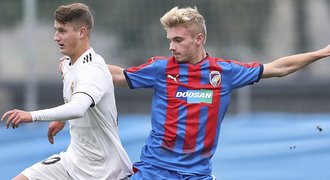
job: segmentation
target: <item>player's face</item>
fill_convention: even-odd
[[[178,27],[173,27],[166,30],[167,34],[167,38],[169,41],[169,49],[172,53],[178,63],[192,63],[196,61],[196,57],[198,52],[197,50],[198,46],[196,44],[196,38],[187,28],[183,26],[176,26]]]
[[[80,41],[79,40],[80,34],[79,30],[75,30],[71,23],[69,23],[63,24],[56,21],[55,20],[54,26],[55,32],[54,36],[54,40],[58,43],[60,50],[61,53],[70,57],[75,57],[75,55],[79,46]]]

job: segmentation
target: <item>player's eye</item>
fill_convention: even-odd
[[[183,41],[183,39],[181,38],[176,38],[172,41],[177,42],[178,42],[178,43]]]
[[[61,28],[54,28],[55,33],[61,33],[61,34],[65,32],[66,32],[66,30]]]

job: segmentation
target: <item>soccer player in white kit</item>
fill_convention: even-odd
[[[111,77],[104,59],[93,50],[90,46],[90,32],[93,26],[93,18],[87,5],[80,3],[75,3],[65,6],[61,6],[54,12],[55,22],[54,26],[55,30],[54,40],[59,44],[61,53],[68,56],[68,60],[64,60],[61,67],[63,75],[63,95],[65,104],[53,108],[29,112],[15,109],[7,112],[2,116],[2,121],[6,120],[6,127],[11,126],[16,129],[20,123],[26,123],[36,121],[52,121],[64,127],[64,122],[68,119],[70,126],[71,141],[67,151],[56,154],[26,169],[13,179],[35,179],[50,180],[55,179],[64,180],[68,179],[87,180],[114,180],[127,179],[132,173],[132,164],[119,139],[117,121],[117,112],[115,104],[114,90]]]

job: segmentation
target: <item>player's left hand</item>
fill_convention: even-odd
[[[49,142],[52,144],[54,143],[54,136],[60,131],[64,128],[65,124],[65,122],[59,121],[54,121],[50,123],[48,127],[48,136],[47,134]]]
[[[1,121],[5,121],[7,118],[6,127],[7,129],[8,127],[9,129],[10,123],[13,129],[18,128],[18,125],[21,123],[27,123],[32,122],[32,115],[28,112],[16,109],[8,111],[2,116]]]

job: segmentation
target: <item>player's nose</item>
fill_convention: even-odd
[[[58,41],[57,42],[61,39],[60,38],[57,32],[55,32],[54,35],[54,41]]]
[[[173,42],[170,42],[169,45],[169,50],[173,52],[174,50],[175,52],[175,46]]]

